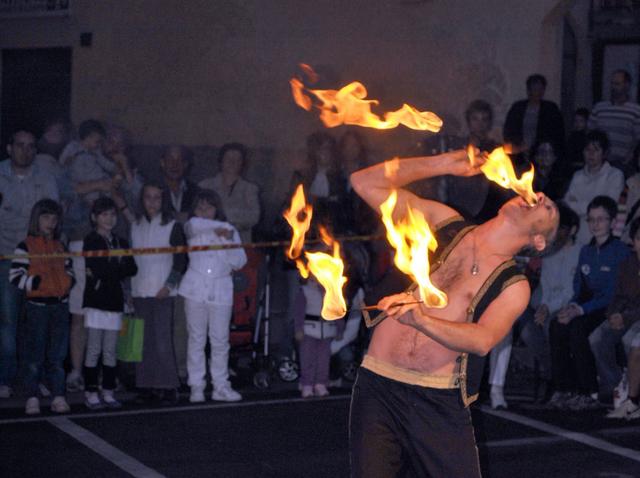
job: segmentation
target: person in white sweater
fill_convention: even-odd
[[[185,311],[188,332],[187,361],[188,383],[191,389],[190,402],[195,403],[205,401],[204,395],[206,366],[205,347],[208,335],[211,349],[209,365],[213,389],[212,400],[223,401],[240,401],[242,397],[238,392],[232,389],[229,380],[228,362],[230,345],[229,340],[229,328],[232,314],[233,294],[232,272],[243,267],[247,259],[244,249],[240,248],[193,252],[189,253],[189,266],[180,284],[178,293],[185,298]],[[237,229],[225,221],[222,205],[219,196],[211,190],[202,190],[197,193],[192,204],[191,217],[183,227],[189,246],[236,244],[240,244],[240,237]]]
[[[178,284],[186,266],[186,254],[150,254],[133,256],[139,271],[131,280],[131,293],[136,316],[144,318],[144,344],[142,361],[136,365],[136,387],[141,389],[140,400],[146,401],[157,397],[168,403],[177,403],[179,382],[173,343],[173,315]],[[180,223],[175,220],[170,201],[169,191],[159,183],[149,182],[143,186],[141,196],[141,207],[143,212],[131,226],[131,243],[133,248],[145,248],[179,246],[186,244]]]
[[[578,244],[585,245],[591,238],[586,220],[588,204],[597,196],[604,195],[618,201],[625,184],[623,171],[611,166],[606,159],[609,148],[609,141],[605,132],[594,130],[587,133],[584,151],[585,167],[577,171],[572,178],[564,200],[580,217],[580,226],[576,240]]]

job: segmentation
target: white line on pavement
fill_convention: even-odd
[[[165,478],[163,475],[148,467],[134,458],[118,449],[86,429],[74,423],[70,419],[63,417],[53,417],[46,420],[51,424],[72,437],[85,446],[126,472],[137,478]]]
[[[238,408],[279,404],[300,403],[307,403],[317,401],[331,401],[350,400],[351,394],[346,395],[334,395],[317,399],[309,398],[294,398],[263,400],[235,402],[231,403],[221,402],[198,405],[191,405],[144,409],[135,409],[115,411],[107,411],[87,413],[74,413],[65,416],[72,419],[91,418],[106,418],[116,416],[140,415],[162,413],[169,413],[227,408]],[[39,417],[4,419],[0,420],[0,425],[7,424],[23,423],[45,421],[52,417],[43,416]]]
[[[529,437],[508,439],[496,440],[492,440],[484,442],[478,442],[478,446],[482,446],[490,448],[509,447],[515,447],[541,445],[539,446],[549,445],[565,441],[568,439],[561,436],[542,436],[540,437]],[[601,429],[596,431],[598,435],[607,436],[618,436],[635,435],[640,433],[640,427],[627,426],[627,427]]]
[[[485,413],[492,415],[542,431],[550,434],[555,435],[587,445],[597,449],[622,456],[640,462],[640,452],[635,450],[615,445],[606,441],[591,436],[580,432],[574,432],[530,418],[510,412],[499,410],[494,410],[486,406],[480,406],[481,410]]]

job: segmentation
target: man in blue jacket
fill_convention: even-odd
[[[614,200],[606,196],[596,196],[587,207],[587,222],[593,238],[590,243],[584,246],[581,250],[574,278],[574,295],[570,303],[561,308],[550,327],[550,340],[553,380],[556,391],[563,395],[563,399],[555,401],[554,405],[575,410],[596,409],[599,405],[597,398],[598,387],[595,361],[589,345],[589,335],[604,321],[606,309],[613,297],[619,265],[630,255],[630,249],[623,243],[611,235],[612,220],[617,216],[617,206]]]

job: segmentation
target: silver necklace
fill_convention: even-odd
[[[471,275],[476,277],[479,273],[479,265],[477,261],[476,254],[476,242],[475,231],[471,231],[472,237],[472,265],[470,271]]]

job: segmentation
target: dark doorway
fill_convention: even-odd
[[[2,49],[2,68],[1,115],[0,119],[2,144],[6,144],[10,135],[18,129],[28,129],[40,137],[46,120],[59,117],[70,118],[71,80],[71,48],[44,48],[40,49]]]

